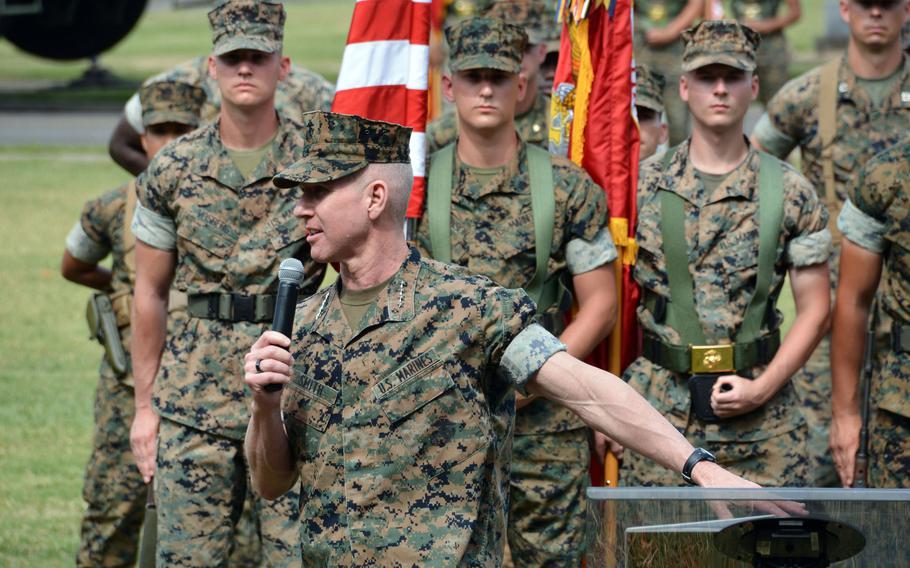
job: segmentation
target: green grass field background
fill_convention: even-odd
[[[0,451],[0,567],[71,566],[77,545],[79,520],[83,508],[81,489],[83,471],[90,449],[94,389],[101,348],[88,340],[83,317],[88,290],[63,281],[58,272],[65,237],[87,199],[128,180],[128,175],[110,162],[103,147],[0,147],[0,272]],[[118,73],[137,80],[209,50],[209,31],[203,8],[170,12],[148,12],[133,33],[102,59],[104,63]],[[285,51],[300,64],[335,80],[353,2],[335,0],[289,4]],[[53,63],[25,55],[0,38],[0,81],[76,78],[83,71],[85,63]],[[790,32],[796,50],[810,51],[820,28],[820,0],[805,1],[803,21]],[[792,299],[784,298],[781,305],[792,314]]]

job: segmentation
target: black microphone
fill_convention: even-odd
[[[290,338],[292,332],[294,317],[300,285],[305,277],[302,261],[294,258],[289,258],[282,261],[279,268],[279,284],[276,298],[272,329],[281,333]],[[264,386],[264,390],[268,392],[275,392],[281,390],[283,384],[277,383],[271,383]]]

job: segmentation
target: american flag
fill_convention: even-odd
[[[411,127],[413,131],[410,142],[410,156],[415,178],[408,210],[408,218],[420,218],[426,187],[425,175],[426,153],[425,135],[427,116],[427,100],[431,11],[431,0],[357,0],[339,74],[332,111],[362,116],[366,118],[396,123]]]

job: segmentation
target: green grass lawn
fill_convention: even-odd
[[[0,253],[0,289],[5,297],[0,306],[0,383],[4,392],[0,403],[0,566],[59,566],[72,564],[78,537],[79,519],[82,511],[81,488],[83,469],[89,454],[92,419],[93,392],[101,346],[89,342],[83,316],[88,290],[64,281],[58,271],[66,234],[79,216],[83,201],[128,179],[127,175],[112,164],[102,148],[0,149],[0,240],[6,244]]]
[[[132,32],[116,46],[100,58],[102,65],[122,77],[140,81],[156,73],[195,56],[208,53],[211,49],[211,35],[205,7],[171,11],[147,11]],[[331,0],[311,0],[305,3],[293,3],[286,6],[288,16],[285,28],[284,50],[293,62],[324,75],[333,82],[336,78],[353,8],[353,1]],[[7,41],[0,39],[0,81],[17,80],[70,80],[79,77],[87,67],[86,61],[70,62],[54,62],[23,53]]]

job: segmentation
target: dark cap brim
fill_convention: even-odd
[[[273,177],[273,184],[280,188],[287,188],[300,185],[325,183],[346,177],[366,167],[369,163],[364,159],[355,160],[335,159],[330,159],[318,157],[311,157],[302,159]]]

